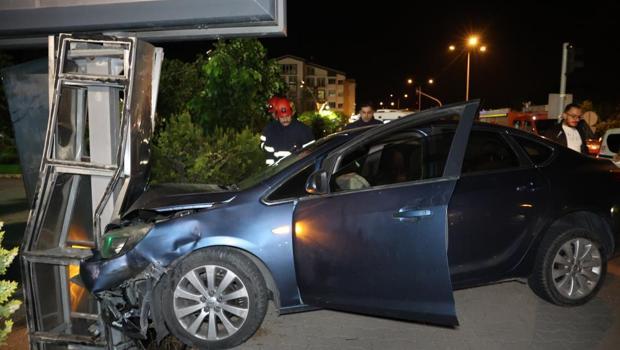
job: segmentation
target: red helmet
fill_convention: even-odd
[[[293,113],[291,105],[287,98],[279,98],[274,105],[274,111],[275,109],[276,116],[278,119],[282,117],[288,116],[292,116]]]
[[[275,112],[275,106],[280,98],[281,97],[275,96],[274,96],[267,100],[267,111],[268,113],[272,113]]]

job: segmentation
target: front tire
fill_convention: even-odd
[[[605,279],[607,263],[604,247],[597,235],[587,230],[579,228],[566,231],[556,236],[551,236],[544,239],[540,246],[533,272],[529,279],[529,286],[540,297],[554,304],[562,306],[575,306],[584,304],[594,297],[601,287]]]
[[[246,256],[231,249],[217,247],[195,252],[183,259],[167,274],[165,283],[159,285],[164,288],[161,292],[163,317],[170,332],[186,345],[203,349],[224,349],[234,347],[244,342],[254,334],[263,321],[268,306],[268,291],[260,271]]]

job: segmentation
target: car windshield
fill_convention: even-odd
[[[305,158],[323,145],[335,139],[339,134],[332,134],[308,145],[299,151],[279,160],[278,162],[247,178],[238,184],[235,189],[243,190],[254,186],[279,173],[293,164]],[[343,142],[347,138],[341,137]]]

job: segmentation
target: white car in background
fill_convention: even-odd
[[[600,150],[598,157],[602,158],[606,158],[612,160],[620,168],[620,128],[608,129],[602,138]]]
[[[374,118],[383,122],[383,123],[387,123],[391,121],[399,119],[405,116],[413,114],[414,112],[406,110],[390,109],[378,109],[374,114]],[[355,122],[360,118],[358,113],[349,117],[349,123]]]

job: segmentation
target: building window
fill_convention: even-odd
[[[336,103],[334,102],[329,102],[330,109],[331,108],[336,108]]]
[[[336,108],[341,109],[343,108],[343,104],[342,103],[338,103],[337,107],[338,105],[338,107]]]
[[[325,92],[324,90],[320,90],[318,91],[317,92],[317,96],[318,100],[325,100]]]
[[[315,78],[311,77],[312,78],[307,78],[306,81],[307,85],[313,87],[315,86]]]
[[[344,96],[343,92],[338,92],[338,97],[343,97]]]
[[[311,67],[306,67],[306,75],[315,75],[315,69]]]
[[[328,84],[332,85],[336,84],[336,79],[332,78],[329,78],[328,80]]]
[[[336,92],[333,90],[329,90],[328,93],[328,97],[334,97],[336,96]]]
[[[297,64],[282,64],[281,67],[281,73],[284,75],[296,75],[297,73]]]
[[[344,80],[338,80],[337,84],[339,85],[343,85],[344,84]]]
[[[325,87],[325,78],[317,78],[317,86],[320,87]]]
[[[288,77],[288,81],[290,85],[296,85],[297,83],[297,76],[293,75]]]

